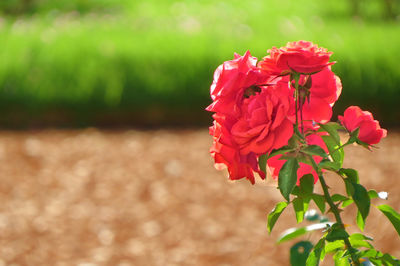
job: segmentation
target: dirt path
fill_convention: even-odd
[[[253,186],[248,181],[229,182],[225,173],[214,170],[208,151],[211,141],[206,130],[166,131],[125,131],[105,132],[91,129],[79,131],[0,132],[0,265],[121,265],[288,265],[289,248],[294,242],[277,246],[274,242],[283,230],[296,224],[290,208],[269,236],[266,231],[266,215],[278,201],[283,200],[272,182],[259,182]],[[389,191],[389,204],[400,211],[400,162],[400,134],[389,132],[389,137],[382,142],[380,149],[373,152],[351,147],[346,150],[348,156],[346,165],[359,169],[362,182],[366,187]],[[375,237],[375,246],[382,251],[400,256],[400,239],[384,216],[372,208],[365,232]],[[330,187],[344,187],[334,175],[327,178]],[[349,208],[345,213],[345,221],[354,224],[354,209]],[[353,224],[349,231],[358,231]],[[376,204],[385,202],[377,200]]]

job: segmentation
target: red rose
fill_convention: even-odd
[[[263,88],[261,92],[246,99],[242,106],[242,115],[236,123],[232,127],[231,131],[234,141],[238,144],[241,154],[245,155],[251,152],[258,154],[264,154],[269,152],[273,149],[279,148],[287,144],[293,133],[293,125],[289,119],[289,109],[293,106],[291,97],[288,90],[281,90],[277,86]]]
[[[277,48],[275,47],[267,51],[271,54],[263,58],[263,61],[259,62],[258,66],[263,70],[273,75],[283,75],[294,71],[300,73],[309,74],[321,71],[321,70],[330,65],[334,64],[334,62],[329,62],[330,56],[333,52],[329,52],[324,48],[320,48],[311,42],[303,41],[296,42],[289,42],[286,47]]]
[[[270,158],[267,162],[268,168],[271,173],[273,178],[276,179],[278,178],[280,170],[285,162],[285,160],[280,160],[281,155],[280,155]],[[297,185],[299,185],[301,177],[302,177],[307,174],[312,174],[314,177],[314,182],[318,182],[318,176],[312,166],[301,162],[299,163],[300,167],[297,171]],[[306,136],[307,144],[312,145],[318,145],[321,147],[328,153],[328,150],[325,144],[320,136],[316,134]],[[313,158],[317,164],[322,160],[322,157],[318,156],[313,156]]]
[[[247,178],[251,183],[255,184],[254,173],[252,172],[257,172],[263,180],[265,178],[265,174],[259,169],[257,157],[256,153],[249,153],[245,155],[240,154],[238,146],[235,142],[230,132],[232,125],[232,121],[222,115],[214,114],[214,125],[210,129],[210,133],[213,137],[213,145],[210,150],[210,152],[215,162],[215,169],[220,170],[227,168],[229,173],[229,177],[231,180],[235,180],[243,178]]]
[[[264,180],[265,174],[259,169],[258,162],[258,158],[261,154],[265,154],[274,149],[287,145],[289,139],[293,133],[293,125],[289,119],[289,110],[293,106],[289,90],[283,90],[277,86],[261,87],[261,91],[244,99],[240,110],[241,116],[237,118],[233,116],[226,115],[219,113],[213,114],[214,124],[210,129],[210,133],[213,137],[213,145],[210,151],[215,161],[215,166],[217,169],[228,168],[229,178],[234,180],[246,177],[249,180],[254,184],[254,172],[257,172]]]
[[[252,86],[259,84],[264,84],[265,82],[266,75],[261,73],[256,66],[257,58],[251,56],[248,50],[243,57],[235,53],[235,59],[225,62],[216,69],[213,82],[210,88],[210,92],[213,103],[206,108],[207,111],[216,112],[236,117],[240,116],[240,106],[247,90],[251,95]]]
[[[378,121],[374,119],[371,113],[367,111],[363,111],[357,106],[349,106],[345,111],[343,116],[338,117],[343,126],[350,132],[352,132],[358,128],[359,128],[359,132],[358,139],[370,145],[379,143],[379,141],[387,135],[387,131],[381,128]]]

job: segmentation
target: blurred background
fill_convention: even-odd
[[[266,215],[281,198],[273,181],[259,182],[253,186],[247,181],[229,182],[226,173],[216,171],[208,152],[211,142],[207,129],[211,122],[211,115],[203,109],[210,103],[209,90],[215,68],[224,61],[232,59],[234,51],[242,55],[247,49],[260,60],[273,45],[279,47],[290,41],[307,40],[333,51],[334,71],[342,80],[343,92],[335,107],[333,120],[350,105],[358,105],[372,113],[390,133],[373,153],[350,146],[346,165],[360,170],[361,182],[369,189],[389,191],[389,204],[400,211],[399,181],[400,135],[398,131],[400,116],[400,52],[400,0],[257,0],[247,1],[191,0],[184,1],[162,0],[1,0],[0,8],[0,265],[81,265],[288,265],[291,242],[277,246],[274,242],[283,230],[296,225],[292,210],[287,210],[271,235],[266,233]],[[394,237],[395,231],[382,215],[373,210],[366,227],[366,233],[374,236],[377,249],[399,256],[400,239]],[[355,210],[350,208],[345,217],[351,231],[358,231],[354,224]],[[328,184],[340,190],[344,187],[335,176],[328,176]]]
[[[164,0],[160,1],[98,0],[9,0],[0,2],[0,113],[0,125],[4,127],[59,126],[173,126],[202,126],[210,124],[210,115],[203,110],[210,103],[209,90],[213,71],[224,61],[232,59],[234,51],[242,55],[248,48],[253,55],[262,58],[272,46],[284,46],[288,41],[309,40],[334,52],[333,60],[339,62],[332,68],[342,80],[344,89],[335,111],[340,114],[348,105],[359,105],[364,109],[371,110],[384,125],[398,125],[400,110],[397,105],[400,99],[400,72],[398,66],[400,59],[400,4],[398,0],[340,0],[314,1],[310,0],[198,1],[182,1]]]

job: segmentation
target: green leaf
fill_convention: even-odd
[[[383,204],[376,207],[389,219],[389,220],[392,224],[399,235],[400,237],[400,214],[396,212],[393,208],[388,205]]]
[[[377,198],[379,197],[378,193],[374,190],[370,190],[369,189],[368,194],[370,198],[370,199]]]
[[[344,127],[341,127],[338,123],[332,122],[325,124],[319,124],[321,128],[329,134],[336,143],[336,144],[340,145],[340,139],[339,135],[337,131],[338,129],[342,129]],[[319,131],[321,131],[320,129]]]
[[[307,174],[300,178],[300,185],[301,191],[305,194],[309,194],[313,193],[314,183],[314,176],[311,174]]]
[[[360,229],[364,227],[363,222],[364,224],[366,219],[369,213],[370,205],[370,197],[367,190],[359,183],[359,179],[357,171],[349,168],[350,169],[340,169],[339,173],[347,178],[344,178],[347,194],[352,197],[360,213],[362,218],[364,221],[360,223],[359,218],[357,218],[357,223]]]
[[[293,148],[292,148],[288,146],[282,146],[284,147],[274,150],[273,150],[268,154],[267,159],[268,159],[277,155],[285,154],[285,153],[293,151]]]
[[[290,252],[290,260],[291,266],[304,266],[309,255],[313,247],[313,244],[309,241],[300,241],[291,247]]]
[[[315,223],[317,224],[312,224],[308,226],[304,227],[296,228],[291,228],[284,231],[279,237],[277,241],[277,243],[281,243],[286,241],[291,240],[299,236],[306,234],[307,232],[325,229],[329,226],[333,224],[331,223]]]
[[[312,165],[312,163],[308,155],[307,155],[303,153],[299,153],[295,156],[293,157],[295,157],[299,160],[297,161],[305,164],[313,166]]]
[[[377,250],[373,249],[369,249],[367,250],[361,251],[360,253],[360,257],[373,258],[378,256],[379,252]]]
[[[363,219],[361,214],[360,211],[357,211],[356,221],[357,225],[360,229],[362,231],[364,231],[365,225],[365,220]]]
[[[268,219],[267,228],[269,233],[271,232],[276,222],[281,214],[288,205],[288,203],[286,202],[279,202],[275,207],[268,215]]]
[[[390,265],[396,266],[400,265],[400,261],[396,258],[387,253],[383,254],[382,252],[378,251],[373,248],[370,249],[362,251],[359,253],[359,257],[363,258],[363,257],[367,258],[375,265],[379,266],[383,265],[386,266]]]
[[[288,147],[295,149],[298,147],[299,143],[300,141],[301,143],[301,139],[300,134],[293,134],[291,138],[288,141]],[[296,128],[295,126],[293,127],[295,132],[296,132]],[[297,131],[298,133],[298,130]]]
[[[353,199],[349,199],[344,201],[343,200],[342,207],[344,208],[348,206],[353,203],[354,203],[354,200]]]
[[[318,165],[320,166],[318,167],[328,170],[337,172],[340,168],[340,164],[339,164],[336,162],[331,161],[328,159],[323,159]]]
[[[311,196],[309,195],[305,196],[302,197],[303,201],[303,204],[304,216],[308,210],[310,201],[311,201]]]
[[[328,242],[332,242],[333,241],[346,239],[348,237],[348,233],[343,229],[338,229],[330,231],[326,237],[326,239]]]
[[[350,234],[349,240],[366,240],[373,241],[373,238],[369,237],[359,233],[355,233],[351,235]]]
[[[298,198],[300,197],[296,198],[295,198],[292,203],[293,203],[293,206],[296,216],[297,223],[299,223],[303,221],[305,212],[304,210],[304,206],[302,198]]]
[[[317,206],[320,210],[322,214],[325,213],[325,209],[326,205],[325,204],[325,200],[324,196],[317,194],[312,194],[312,196],[311,196],[313,200]]]
[[[373,258],[369,258],[370,262],[373,263],[374,266],[381,266],[383,265],[380,259],[378,258],[379,259]],[[386,264],[385,266],[387,266]]]
[[[349,237],[348,233],[345,230],[342,226],[336,223],[332,225],[326,237],[326,241],[331,242],[338,240],[343,240]]]
[[[301,150],[302,152],[307,154],[310,155],[314,155],[324,157],[322,158],[327,158],[328,156],[328,155],[320,146],[316,145],[309,145]]]
[[[350,137],[348,141],[349,145],[351,143],[357,142],[359,140],[358,137],[360,129],[358,128],[357,128],[350,133]]]
[[[339,172],[342,175],[346,177],[353,183],[359,183],[359,178],[358,173],[355,169],[349,168],[341,168]]]
[[[368,150],[372,150],[370,149],[371,145],[362,141],[358,139],[356,142],[358,144],[367,149]]]
[[[321,238],[318,243],[317,243],[307,259],[306,264],[306,266],[318,266],[321,258],[321,254],[324,248],[325,244],[325,239],[323,238]]]
[[[373,247],[368,241],[364,240],[354,240],[349,242],[351,243],[351,244],[353,248],[359,248],[363,247],[368,248],[373,248]]]
[[[344,201],[349,199],[348,198],[340,194],[333,194],[335,195],[331,195],[333,196],[331,197],[334,202],[340,201]]]
[[[343,179],[345,183],[346,192],[348,196],[352,197],[353,194],[354,196],[355,190],[353,184],[348,178],[344,178],[346,179]]]
[[[291,228],[283,232],[279,237],[277,241],[278,244],[286,241],[291,240],[299,236],[306,234],[308,231],[306,227],[302,227],[298,228]]]
[[[325,253],[330,253],[336,251],[338,249],[342,249],[346,246],[345,245],[343,240],[337,240],[335,241],[326,243],[325,246]]]
[[[296,196],[300,196],[301,192],[299,187],[297,186],[295,186],[294,189],[293,189],[291,194]]]
[[[333,161],[337,163],[341,166],[343,163],[344,156],[344,152],[343,148],[339,148],[340,146],[336,142],[331,136],[322,136],[322,138],[328,149],[331,157],[332,157]]]
[[[374,247],[368,242],[366,241],[373,241],[373,239],[362,234],[358,233],[353,233],[355,234],[350,235],[349,240],[352,246],[352,247],[357,248],[364,247],[370,249]]]
[[[369,213],[370,207],[370,199],[367,191],[362,185],[353,183],[354,191],[354,193],[352,197],[354,201],[357,206],[360,213],[364,221],[364,223]]]
[[[345,251],[339,251],[334,255],[333,259],[334,257],[335,266],[349,266],[351,265],[349,261],[348,256],[344,256]]]
[[[278,183],[279,189],[283,197],[288,201],[291,199],[289,197],[293,189],[296,185],[297,179],[297,169],[299,168],[299,164],[296,158],[289,158],[282,167],[279,173]]]
[[[262,172],[266,173],[266,167],[268,156],[265,154],[264,154],[260,156],[258,160],[259,167]]]
[[[398,261],[395,257],[394,257],[387,253],[386,253],[381,257],[382,263],[383,261],[385,265],[400,265],[399,259]]]

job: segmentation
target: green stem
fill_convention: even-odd
[[[300,117],[301,129],[301,133],[304,134],[304,130],[303,115],[303,106],[302,99],[300,99]]]
[[[298,90],[299,80],[299,76],[296,75],[295,78],[295,112],[296,118],[295,122],[296,124],[296,128],[298,128],[298,97],[299,99],[298,94],[299,94]]]
[[[334,149],[330,154],[335,152],[340,149],[352,143],[347,142],[343,144]]]
[[[344,224],[341,218],[340,213],[338,208],[334,203],[329,193],[328,187],[322,174],[318,166],[312,157],[313,156],[309,156],[310,159],[314,169],[317,173],[324,193],[324,196],[327,202],[330,207],[330,210],[334,215],[337,223],[345,230]],[[353,248],[348,238],[344,238],[344,242],[351,256],[354,265],[360,265],[359,260],[358,260]]]

